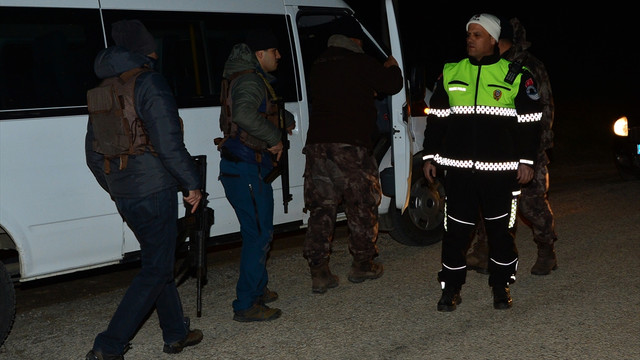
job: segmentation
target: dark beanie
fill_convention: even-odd
[[[333,21],[330,27],[332,34],[340,34],[350,38],[364,39],[364,34],[360,25],[355,19],[349,16],[345,16]]]
[[[132,52],[144,55],[148,55],[156,51],[156,44],[153,37],[139,20],[122,20],[112,24],[112,37],[116,45],[123,47]]]
[[[278,48],[278,42],[277,38],[273,33],[273,32],[267,29],[256,29],[250,31],[247,35],[245,42],[253,52],[272,48]]]

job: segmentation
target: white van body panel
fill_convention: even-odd
[[[189,0],[185,1],[165,0],[141,1],[115,0],[100,0],[102,9],[139,10],[182,11],[225,13],[279,14],[285,13],[284,6],[308,6],[334,8],[349,8],[344,2],[339,0],[322,0],[318,1],[314,0],[224,0],[220,1],[202,0]]]
[[[62,8],[99,8],[99,4],[98,0],[66,0],[62,1],[56,0],[41,0],[37,1],[23,0],[0,0],[0,6],[12,6],[29,7]]]
[[[122,239],[124,224],[108,194],[100,188],[85,164],[84,141],[87,119],[86,115],[50,118],[38,118],[0,121],[0,203],[0,222],[15,242],[21,257],[21,273],[25,279],[72,269],[117,261],[122,258],[122,241],[113,241],[113,239]],[[49,126],[53,122],[57,123],[55,127]],[[52,158],[56,156],[54,168]],[[16,161],[26,158],[30,161]],[[39,150],[35,152],[35,143]]]
[[[199,0],[177,1],[171,0],[136,1],[120,0],[100,0],[101,7],[106,10],[110,9],[125,10],[148,10],[171,11],[209,12],[222,13],[245,13],[268,14],[283,14],[283,4],[282,0],[262,0],[258,1],[252,0],[233,0],[221,1]]]

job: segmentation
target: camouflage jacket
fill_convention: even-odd
[[[526,40],[526,31],[524,27],[517,18],[512,18],[511,22],[514,32],[513,46],[501,56],[508,60],[521,63],[530,71],[536,83],[538,92],[540,96],[540,102],[543,107],[543,115],[541,121],[542,132],[541,137],[540,152],[553,147],[553,133],[552,129],[554,118],[554,102],[549,77],[544,64],[527,50],[532,44]]]

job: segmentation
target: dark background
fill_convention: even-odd
[[[558,2],[555,6],[537,7],[532,3],[529,7],[504,5],[502,1],[489,6],[469,6],[455,2],[447,5],[402,0],[398,0],[399,19],[404,55],[415,66],[424,67],[428,83],[434,82],[445,62],[459,60],[466,56],[465,50],[466,24],[470,17],[477,13],[487,12],[498,16],[517,17],[525,27],[528,41],[533,44],[528,50],[545,63],[550,79],[555,103],[555,147],[552,153],[552,160],[571,162],[610,161],[612,157],[610,147],[612,122],[622,115],[638,114],[636,102],[640,100],[638,85],[640,78],[640,56],[638,52],[638,41],[636,25],[640,16],[627,6],[603,2],[596,8],[575,8]],[[379,3],[375,0],[346,0],[365,22],[374,21],[379,13]]]

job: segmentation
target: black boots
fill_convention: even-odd
[[[494,309],[500,309],[498,310],[508,309],[512,307],[512,299],[510,295],[510,291],[508,286],[492,286],[493,298],[493,303]]]
[[[462,301],[460,294],[460,287],[445,286],[440,299],[437,304],[437,311],[450,312],[456,310],[458,303],[459,305]],[[493,298],[493,305],[494,309],[508,309],[512,307],[512,299],[510,295],[510,291],[508,286],[492,286]]]
[[[328,261],[321,261],[319,264],[309,263],[312,281],[312,292],[321,294],[326,292],[328,288],[336,288],[339,284],[339,280],[338,276],[332,274],[329,268]]]
[[[531,274],[536,275],[548,275],[553,270],[557,270],[557,260],[553,243],[546,243],[536,242],[538,249],[538,257],[535,263],[531,269]]]
[[[456,310],[456,306],[461,303],[462,300],[460,294],[460,287],[445,286],[442,292],[442,295],[437,305],[437,310],[440,311],[450,312]]]

